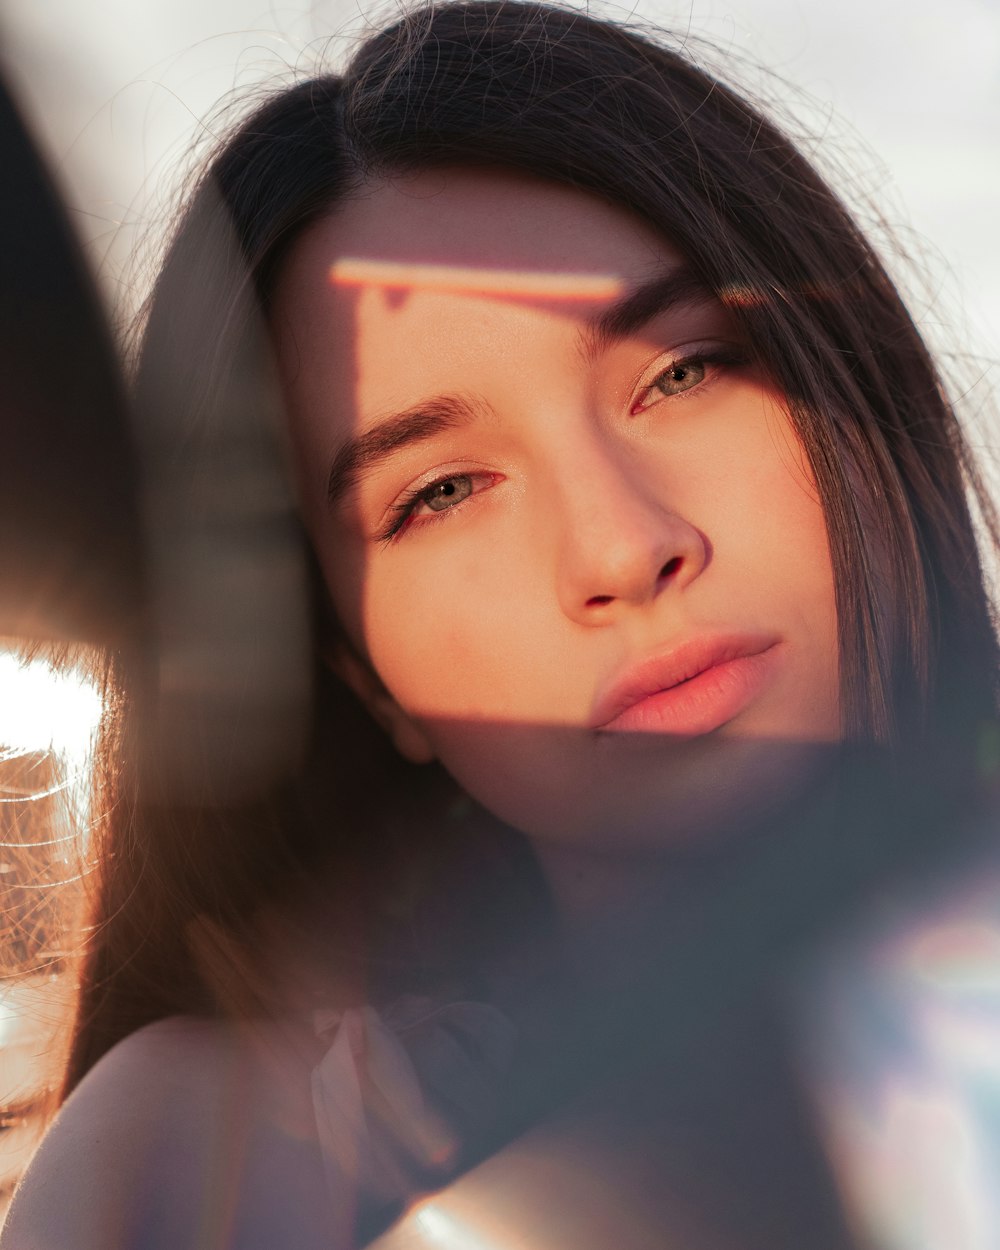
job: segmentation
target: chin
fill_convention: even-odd
[[[822,785],[838,752],[837,743],[795,742],[749,738],[714,742],[690,741],[670,743],[670,758],[645,779],[623,787],[621,777],[603,776],[598,768],[575,787],[563,787],[554,793],[540,787],[519,796],[511,790],[492,796],[494,813],[535,840],[606,854],[715,850],[734,840],[783,823]],[[643,734],[643,753],[663,748]]]

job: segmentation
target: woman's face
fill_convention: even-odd
[[[500,817],[538,838],[573,838],[588,846],[671,844],[715,826],[739,825],[803,776],[817,743],[838,739],[840,726],[834,589],[824,520],[811,474],[780,397],[744,360],[744,346],[725,308],[701,291],[670,244],[622,209],[567,188],[500,172],[440,171],[374,184],[302,236],[291,251],[276,294],[274,326],[290,410],[304,512],[336,611],[358,656],[330,657],[411,758],[438,757],[464,788]]]

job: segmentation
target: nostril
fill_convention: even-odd
[[[657,584],[668,580],[679,572],[683,563],[683,558],[678,556],[672,558],[662,566],[657,577]],[[603,594],[592,596],[586,600],[586,607],[599,607],[614,603],[616,596]]]

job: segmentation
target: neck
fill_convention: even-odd
[[[765,974],[785,942],[781,916],[789,916],[786,932],[808,925],[809,900],[823,884],[813,881],[813,848],[831,844],[829,830],[837,825],[838,780],[834,769],[806,797],[737,827],[735,820],[724,833],[669,847],[583,847],[565,842],[535,842],[535,852],[549,889],[552,906],[551,942],[541,960],[536,947],[522,948],[504,971],[497,998],[517,1015],[520,992],[542,1016],[557,1014],[566,998],[574,1000],[587,1017],[618,1012],[622,1018],[657,1010],[667,986],[678,980],[708,978],[721,988],[728,982]]]

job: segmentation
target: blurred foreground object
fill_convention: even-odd
[[[265,793],[293,770],[305,732],[310,670],[304,564],[274,427],[257,418],[275,416],[273,393],[258,391],[268,347],[245,373],[246,389],[229,397],[226,419],[196,440],[170,382],[180,357],[159,360],[164,382],[153,404],[145,391],[140,434],[133,427],[115,347],[76,239],[15,107],[0,84],[0,153],[6,178],[0,205],[0,1025],[0,1208],[32,1151],[62,1067],[64,1032],[73,1003],[87,875],[100,848],[87,837],[121,797],[169,805],[245,801],[249,791]],[[23,671],[65,680],[93,713],[76,750],[61,742],[81,708],[47,703],[40,686],[20,702],[4,679],[17,654],[34,657]],[[104,695],[110,700],[104,767],[94,777],[92,752]],[[87,664],[100,691],[69,671],[70,660]],[[225,250],[223,221],[205,246]],[[237,281],[243,281],[239,259],[228,253]]]
[[[141,458],[149,601],[157,658],[153,713],[143,728],[140,759],[150,800],[220,807],[256,801],[299,770],[311,698],[312,650],[305,549],[286,468],[283,408],[266,327],[228,212],[212,180],[204,181],[158,281],[132,397],[137,442]],[[189,291],[203,288],[205,299],[192,302]]]
[[[115,643],[134,625],[138,603],[139,531],[135,501],[135,470],[120,379],[112,346],[92,284],[54,191],[6,91],[0,83],[0,156],[4,171],[4,193],[0,200],[0,634],[23,638]]]
[[[872,757],[871,785],[837,793],[828,811],[760,847],[734,847],[705,894],[685,900],[692,905],[640,978],[652,992],[629,1017],[628,992],[607,1010],[615,1045],[596,1062],[581,1058],[580,1031],[566,1037],[557,1059],[583,1093],[436,1193],[415,1191],[398,1221],[371,1243],[376,1250],[810,1250],[998,1250],[1000,1241],[1000,861],[995,836],[1000,810],[994,769],[975,787],[929,764],[902,785]]]
[[[4,193],[0,200],[0,1213],[39,1137],[61,1069],[74,990],[94,781],[92,752],[102,709],[101,694],[69,660],[101,667],[97,647],[128,652],[140,630],[141,589],[135,467],[116,355],[93,286],[56,194],[8,95],[0,83],[0,155],[4,171]]]
[[[162,281],[198,285],[209,267],[226,272],[246,349],[238,360],[238,376],[196,401],[185,386],[192,373],[209,373],[201,356],[213,340],[204,323],[175,325],[138,381],[133,429],[115,352],[93,285],[60,203],[10,98],[0,87],[0,155],[5,173],[5,194],[0,199],[0,634],[22,639],[94,644],[118,655],[140,713],[138,758],[149,793],[158,802],[227,805],[254,798],[294,772],[305,735],[311,671],[305,562],[284,469],[278,394],[271,373],[267,337],[225,214],[206,186],[197,256],[175,255]]]

